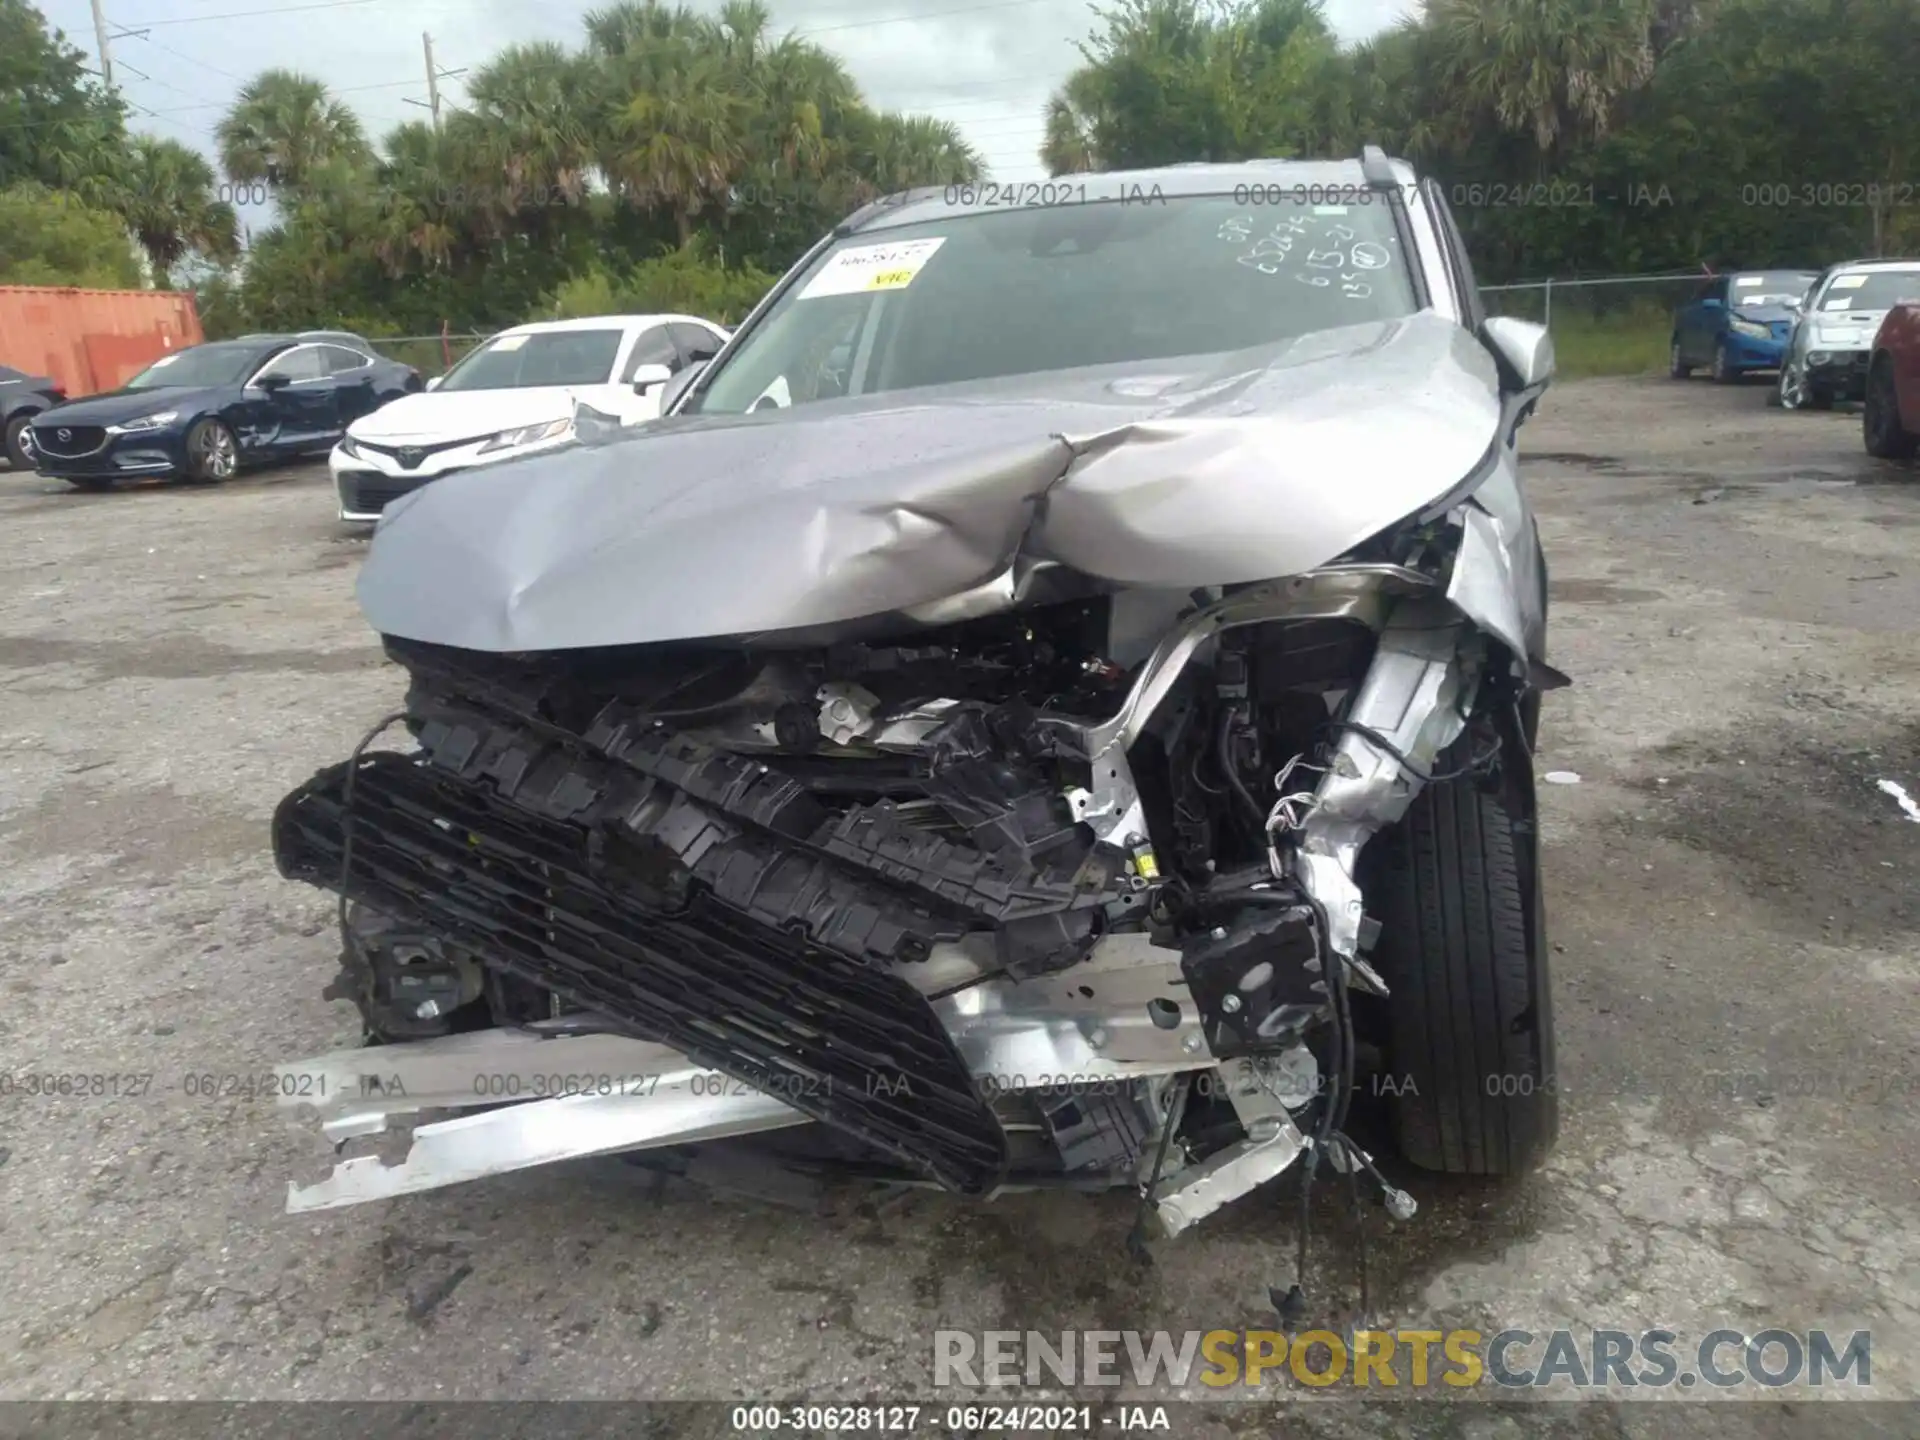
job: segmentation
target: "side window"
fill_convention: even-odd
[[[284,374],[294,381],[300,381],[321,378],[328,373],[323,354],[325,347],[309,344],[294,347],[275,358],[263,373]]]
[[[663,325],[644,330],[635,343],[624,370],[622,383],[631,383],[639,366],[647,364],[663,364],[676,372],[684,366],[668,328]]]
[[[1486,318],[1484,303],[1459,228],[1439,186],[1429,181],[1427,189],[1428,202],[1438,218],[1440,233],[1449,252],[1449,268],[1460,297],[1467,329],[1477,331]]]
[[[355,350],[340,346],[326,346],[323,352],[328,373],[338,375],[366,368],[373,363],[372,357]]]
[[[712,360],[724,342],[719,336],[703,327],[684,323],[675,323],[669,327],[680,350],[688,364]]]

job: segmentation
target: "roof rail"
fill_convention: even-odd
[[[1382,148],[1377,145],[1363,145],[1360,158],[1364,177],[1369,188],[1375,190],[1397,190],[1399,183],[1392,168],[1391,162]]]

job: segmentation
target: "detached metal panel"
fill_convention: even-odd
[[[71,399],[115,389],[158,358],[205,339],[191,292],[98,290],[73,287],[0,286],[0,362],[30,374],[49,374]]]

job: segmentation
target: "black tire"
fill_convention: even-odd
[[[1920,437],[1905,429],[1900,420],[1897,393],[1890,363],[1883,359],[1876,359],[1869,374],[1865,389],[1862,424],[1865,447],[1870,456],[1888,459],[1911,459],[1920,447]]]
[[[1383,852],[1372,890],[1382,931],[1370,958],[1390,989],[1388,1071],[1394,1077],[1393,1125],[1400,1154],[1420,1169],[1461,1175],[1508,1176],[1525,1173],[1543,1162],[1558,1136],[1558,1109],[1542,886],[1532,865],[1537,839],[1531,813],[1517,826],[1501,798],[1466,778],[1426,786],[1399,825],[1376,840]],[[1444,770],[1462,762],[1450,756],[1438,767]],[[1509,787],[1530,798],[1531,785]]]
[[[1715,344],[1713,360],[1710,372],[1712,379],[1718,384],[1739,384],[1742,378],[1740,372],[1733,368],[1724,341]]]
[[[5,457],[10,468],[17,472],[35,472],[37,466],[31,454],[24,445],[23,434],[37,411],[15,415],[6,422],[4,440]]]
[[[1676,337],[1670,344],[1670,377],[1676,379],[1688,379],[1693,368],[1682,361],[1680,343]]]
[[[190,479],[204,483],[217,483],[234,478],[239,468],[239,452],[233,432],[220,420],[210,417],[197,421],[188,432],[186,439],[187,474]]]

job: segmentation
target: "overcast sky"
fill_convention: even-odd
[[[132,106],[134,127],[187,141],[212,154],[211,131],[244,79],[272,66],[298,69],[319,78],[355,108],[376,139],[400,120],[423,117],[426,91],[421,32],[433,34],[436,61],[443,71],[477,67],[509,43],[538,39],[579,45],[582,15],[599,5],[582,0],[103,0],[116,79]],[[770,0],[775,34],[794,30],[842,56],[871,104],[952,119],[987,160],[996,179],[1017,180],[1044,176],[1036,155],[1046,98],[1077,62],[1076,45],[1096,23],[1089,0]],[[1415,0],[1326,0],[1328,18],[1343,40],[1360,39],[1393,23]],[[88,0],[36,0],[53,24],[92,59],[97,50]],[[443,102],[461,98],[460,80],[442,80]],[[696,9],[717,10],[719,0],[692,0]]]

